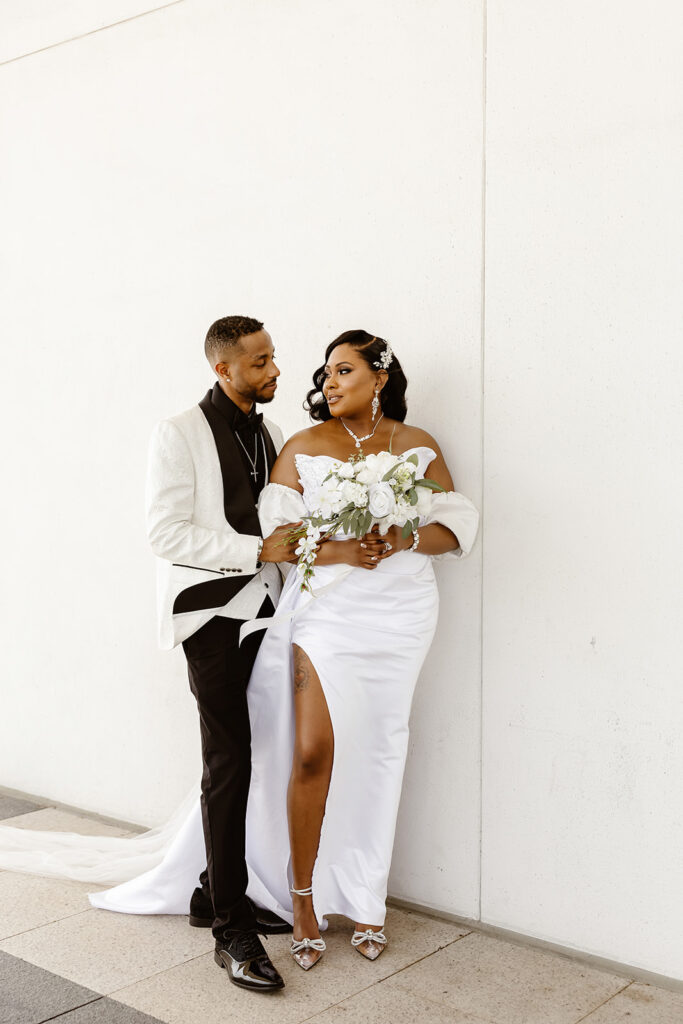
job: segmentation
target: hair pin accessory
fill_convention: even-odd
[[[389,344],[385,341],[385,350],[381,353],[379,360],[373,361],[373,366],[377,368],[387,370],[393,359],[393,352]]]

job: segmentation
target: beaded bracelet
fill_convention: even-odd
[[[413,543],[410,550],[416,551],[419,545],[420,537],[418,530],[414,529],[412,532],[413,536]]]

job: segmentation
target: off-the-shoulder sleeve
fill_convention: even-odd
[[[430,512],[424,519],[424,525],[432,523],[439,523],[445,526],[453,532],[459,541],[459,548],[435,557],[440,558],[461,558],[469,554],[476,538],[479,521],[479,512],[471,501],[459,492],[449,491],[447,492],[437,492],[432,495],[432,506]]]
[[[302,494],[296,490],[285,485],[269,482],[260,494],[258,505],[258,513],[263,537],[267,537],[279,526],[289,523],[300,521],[307,511]]]

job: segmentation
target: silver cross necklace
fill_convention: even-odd
[[[258,434],[255,438],[255,444],[254,457],[251,456],[239,434],[235,431],[235,435],[245,453],[252,468],[251,469],[250,474],[256,483],[257,477],[257,467],[259,447],[258,446]],[[264,460],[265,458],[265,443],[261,434],[262,443],[264,450]]]

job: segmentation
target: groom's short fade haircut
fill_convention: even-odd
[[[213,368],[223,354],[235,349],[239,342],[240,338],[246,335],[253,334],[263,329],[263,323],[254,318],[238,315],[220,318],[212,324],[207,333],[205,341],[205,355]]]

